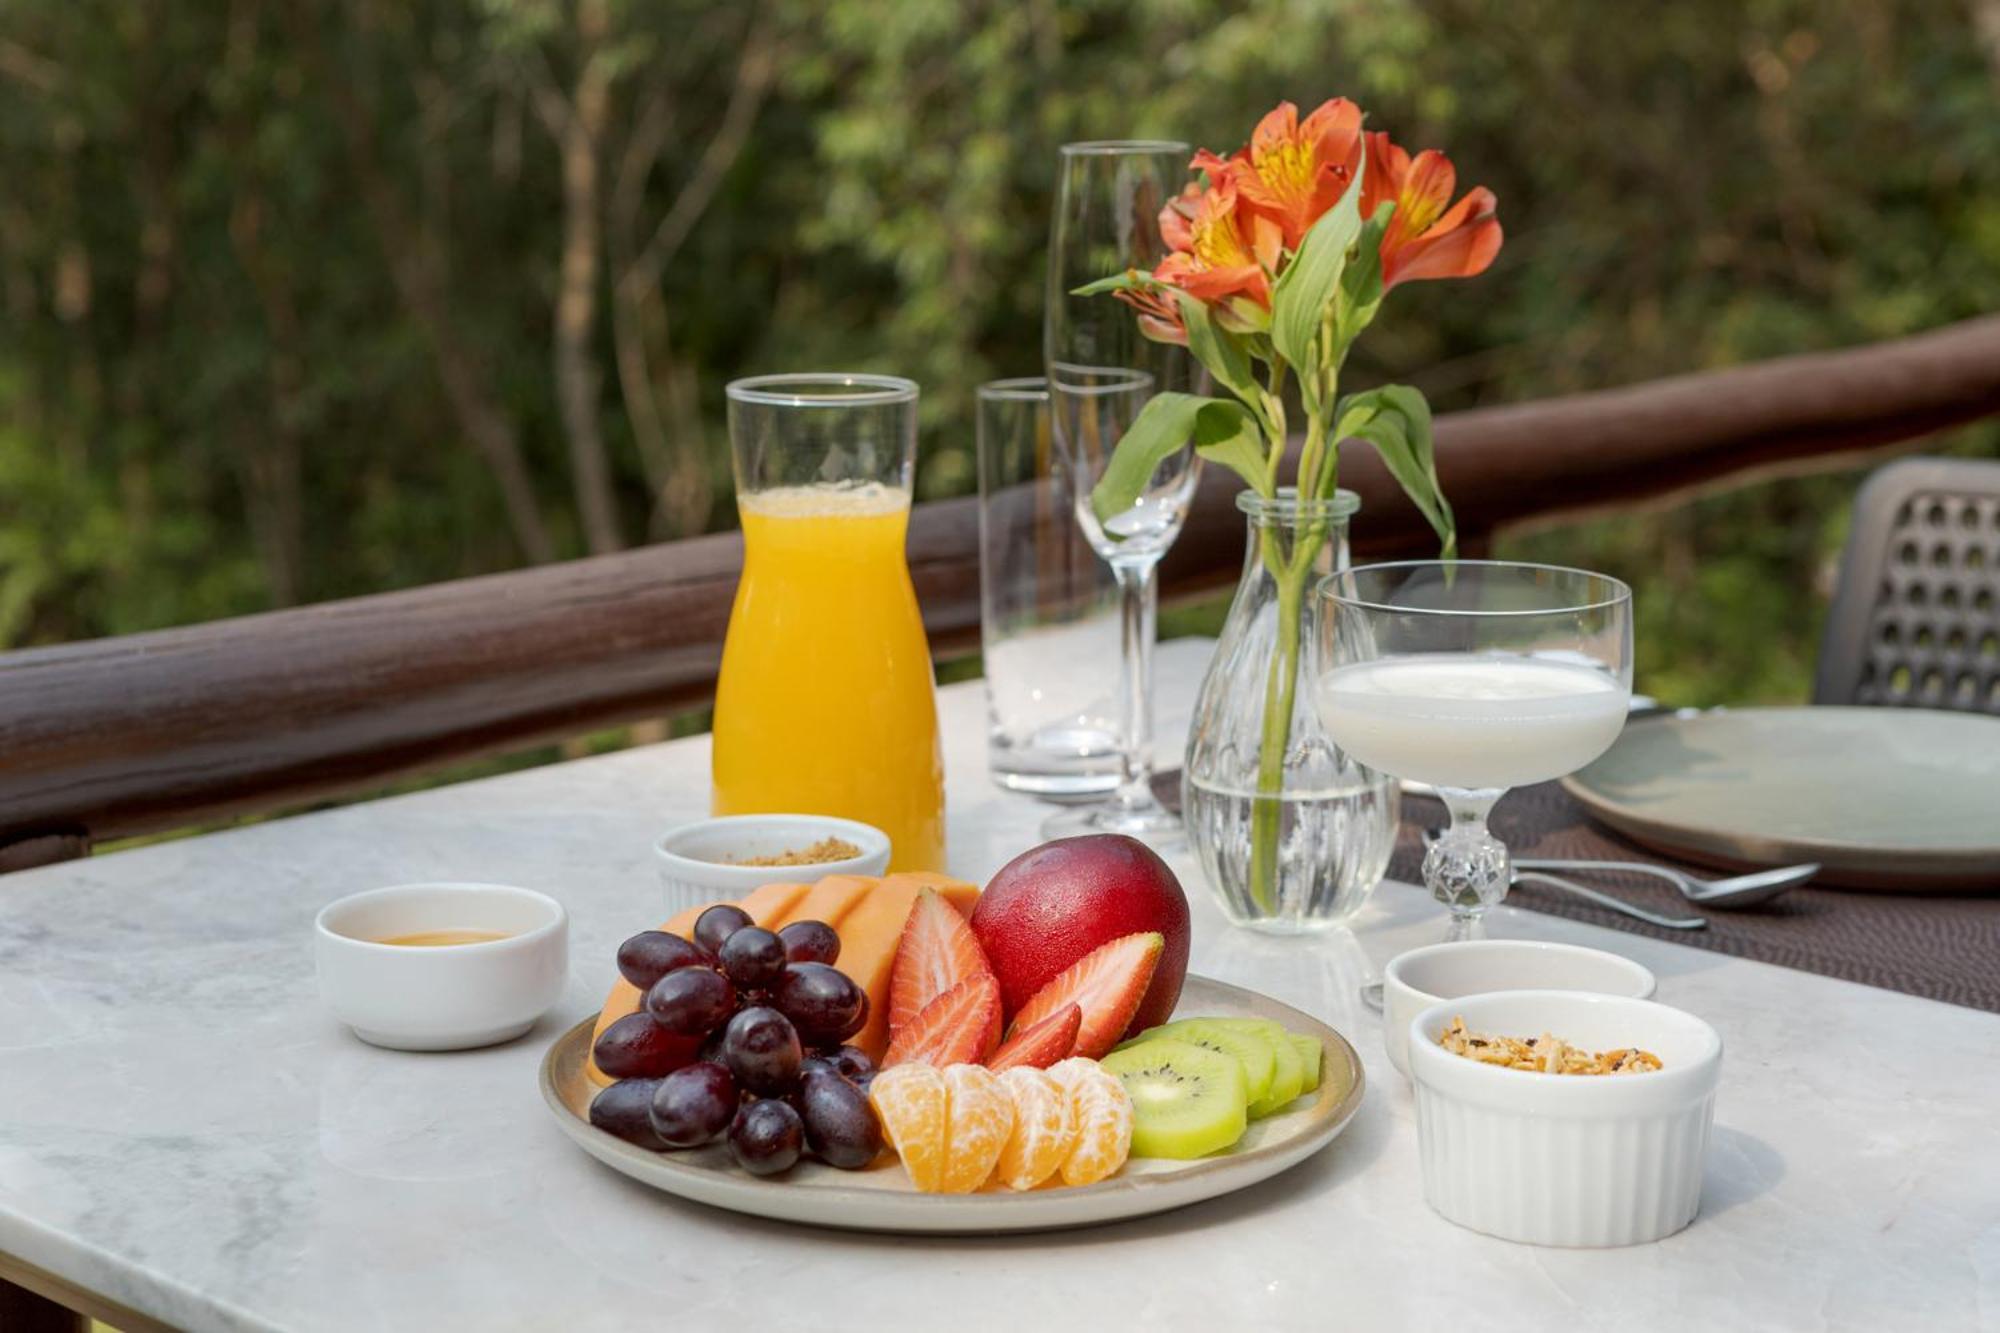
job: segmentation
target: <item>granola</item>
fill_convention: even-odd
[[[728,864],[763,867],[789,867],[813,865],[851,859],[861,854],[861,849],[854,844],[838,837],[828,836],[803,849],[789,850],[775,854],[737,859]]]
[[[1475,1061],[1523,1071],[1572,1075],[1618,1075],[1658,1071],[1664,1066],[1657,1055],[1638,1048],[1622,1048],[1593,1054],[1548,1033],[1525,1039],[1468,1032],[1461,1017],[1454,1017],[1437,1041],[1446,1051]]]

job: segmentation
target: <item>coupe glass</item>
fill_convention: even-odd
[[[1504,562],[1460,561],[1375,564],[1333,574],[1319,584],[1321,673],[1314,685],[1314,702],[1327,732],[1348,756],[1382,772],[1431,786],[1450,812],[1450,827],[1429,847],[1422,866],[1426,888],[1451,911],[1448,942],[1481,937],[1485,910],[1505,897],[1513,875],[1508,850],[1487,830],[1487,815],[1508,789],[1569,775],[1606,752],[1624,725],[1630,703],[1632,643],[1630,588],[1614,578],[1575,569]]]
[[[1158,562],[1181,531],[1200,468],[1191,441],[1160,463],[1132,508],[1099,522],[1089,498],[1125,429],[1155,392],[1194,389],[1194,364],[1186,349],[1144,338],[1132,309],[1109,296],[1075,296],[1076,287],[1128,269],[1150,270],[1165,254],[1157,216],[1187,178],[1188,145],[1158,140],[1064,144],[1051,231],[1043,354],[1058,454],[1069,475],[1078,520],[1095,553],[1110,566],[1120,592],[1120,783],[1109,800],[1062,812],[1044,823],[1043,836],[1115,831],[1162,843],[1177,840],[1182,824],[1153,795],[1151,654],[1156,632]]]

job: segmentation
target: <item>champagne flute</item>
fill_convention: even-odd
[[[1606,575],[1552,566],[1490,561],[1412,561],[1363,566],[1331,575],[1318,586],[1321,675],[1313,685],[1315,706],[1330,737],[1353,759],[1398,778],[1430,784],[1450,812],[1451,824],[1427,851],[1423,864],[1424,885],[1452,913],[1447,942],[1483,937],[1483,914],[1505,897],[1513,877],[1508,849],[1487,830],[1486,816],[1509,789],[1570,775],[1602,755],[1619,736],[1629,711],[1633,644],[1630,588]]]
[[[1108,800],[1058,813],[1043,824],[1044,837],[1113,831],[1167,844],[1179,839],[1182,823],[1153,796],[1151,650],[1156,636],[1158,562],[1179,534],[1198,480],[1199,462],[1190,442],[1161,462],[1131,508],[1100,521],[1089,501],[1119,439],[1154,393],[1194,389],[1194,363],[1184,347],[1152,341],[1142,334],[1132,308],[1106,296],[1075,296],[1075,288],[1128,269],[1151,270],[1166,253],[1157,215],[1187,179],[1188,145],[1167,141],[1109,141],[1066,144],[1060,151],[1060,178],[1051,230],[1043,348],[1054,433],[1083,532],[1096,554],[1110,566],[1119,589],[1121,636],[1121,770],[1119,786]]]

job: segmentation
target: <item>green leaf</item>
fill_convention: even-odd
[[[1303,373],[1312,363],[1312,344],[1327,305],[1339,284],[1349,250],[1361,228],[1360,214],[1361,176],[1360,172],[1339,202],[1319,219],[1307,233],[1286,270],[1279,276],[1273,291],[1272,339],[1280,352]]]
[[[1117,443],[1104,473],[1090,495],[1093,511],[1101,522],[1130,509],[1146,488],[1159,465],[1192,439],[1211,456],[1257,485],[1264,460],[1254,447],[1255,423],[1244,406],[1233,401],[1165,391],[1150,399]],[[1255,455],[1255,471],[1245,472],[1242,459]],[[1242,438],[1246,434],[1253,442],[1246,453]]]
[[[1273,483],[1267,472],[1268,460],[1264,452],[1262,431],[1258,418],[1247,406],[1222,400],[1212,400],[1196,414],[1194,435],[1197,454],[1206,461],[1228,467],[1261,493],[1269,493]]]
[[[1455,518],[1435,471],[1431,413],[1421,393],[1407,385],[1387,385],[1342,399],[1337,417],[1340,435],[1362,439],[1372,444],[1394,478],[1440,536],[1444,558],[1456,558]]]
[[[1341,275],[1337,321],[1344,339],[1349,342],[1371,321],[1383,296],[1380,248],[1382,238],[1391,222],[1396,205],[1393,201],[1383,201],[1361,230],[1354,246],[1354,260]]]
[[[1255,403],[1259,391],[1249,353],[1241,339],[1216,325],[1209,316],[1206,305],[1183,291],[1177,291],[1179,307],[1188,335],[1190,353],[1207,369],[1218,385],[1225,388],[1247,403]]]

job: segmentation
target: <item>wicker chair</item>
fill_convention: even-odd
[[[1896,461],[1877,470],[1860,489],[1819,656],[1813,702],[1935,708],[2000,715],[2000,462],[1923,457]]]

